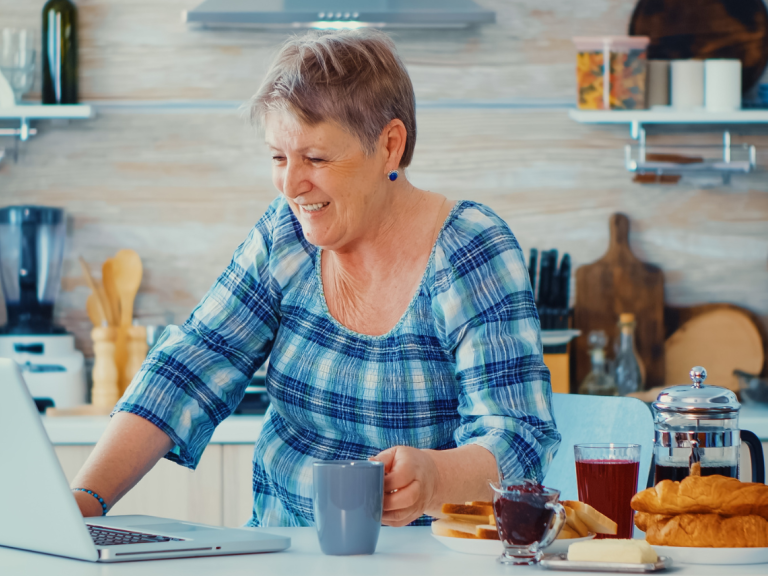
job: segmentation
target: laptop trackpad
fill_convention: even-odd
[[[223,529],[219,527],[198,525],[197,525],[180,522],[173,522],[173,523],[141,525],[134,525],[130,526],[129,530],[134,530],[141,531],[163,535],[163,534],[167,534],[171,535],[184,532],[192,532],[218,530]]]

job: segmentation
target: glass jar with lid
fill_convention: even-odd
[[[762,446],[756,435],[751,432],[739,430],[738,415],[741,406],[734,392],[722,387],[703,385],[707,375],[704,367],[696,366],[689,372],[694,385],[673,386],[663,390],[653,404],[655,433],[654,442],[654,484],[666,479],[679,481],[688,476],[692,465],[700,462],[702,476],[717,474],[737,478],[739,474],[739,451],[742,439],[749,447],[752,464],[752,481],[765,482]]]

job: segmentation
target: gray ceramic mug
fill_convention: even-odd
[[[313,476],[314,515],[320,546],[323,553],[329,555],[347,555],[374,554],[380,530],[383,509],[384,467],[383,463],[376,461],[348,461],[319,461],[314,463]]]

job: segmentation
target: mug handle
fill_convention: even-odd
[[[548,502],[545,507],[554,510],[556,515],[553,524],[545,536],[539,544],[538,549],[541,550],[551,545],[559,534],[566,521],[566,515],[564,507],[558,502]]]
[[[752,482],[761,483],[765,483],[765,464],[762,444],[757,436],[753,432],[746,430],[741,430],[740,433],[741,440],[746,443],[749,449],[752,469]]]

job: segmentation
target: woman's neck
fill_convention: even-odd
[[[443,200],[442,196],[416,188],[404,178],[402,183],[398,183],[387,191],[384,204],[372,212],[380,217],[366,221],[364,233],[357,239],[339,249],[327,250],[327,257],[335,271],[339,271],[349,281],[361,281],[365,283],[368,278],[372,281],[376,281],[379,274],[386,274],[414,248],[408,240],[416,240],[426,232],[426,227],[432,228],[433,223],[427,216],[435,210],[438,199]]]

